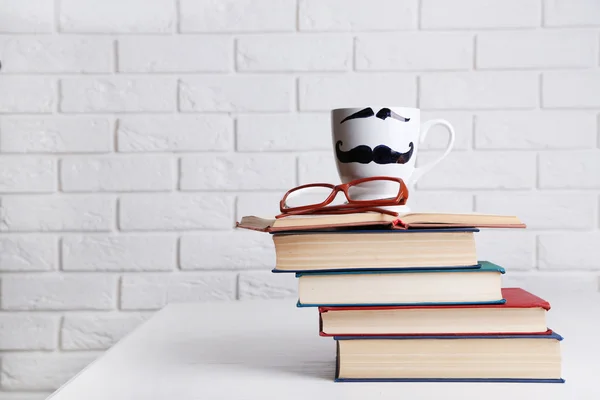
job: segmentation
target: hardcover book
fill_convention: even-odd
[[[319,335],[324,336],[434,335],[523,334],[545,334],[550,333],[547,327],[546,315],[551,306],[547,301],[521,288],[503,288],[501,293],[506,302],[502,304],[486,304],[421,306],[384,306],[362,307],[319,307]]]
[[[236,227],[264,232],[280,232],[292,230],[307,230],[369,226],[384,226],[390,229],[438,228],[459,227],[500,228],[523,228],[527,226],[515,216],[475,213],[408,213],[396,217],[377,212],[364,212],[366,213],[292,215],[281,218],[264,218],[256,216],[244,216],[241,221],[236,223]]]
[[[505,303],[501,292],[502,286],[501,277],[505,272],[504,268],[487,261],[479,261],[480,268],[472,269],[415,270],[345,271],[298,273],[298,306],[319,306],[406,305],[475,304]]]
[[[476,244],[474,235],[478,228],[434,229],[402,231],[371,229],[357,230],[321,232],[289,232],[273,235],[276,257],[276,272],[355,270],[410,269],[477,268]]]
[[[335,380],[339,382],[346,381],[403,381],[416,382],[439,381],[468,382],[537,382],[562,383],[560,342],[563,338],[554,332],[543,335],[449,336],[362,337],[334,337],[337,345],[337,362]]]

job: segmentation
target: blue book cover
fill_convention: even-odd
[[[360,274],[366,274],[409,273],[434,273],[471,272],[475,273],[480,272],[498,272],[502,274],[505,274],[505,269],[499,265],[485,260],[481,260],[472,268],[455,267],[449,268],[435,267],[423,269],[406,269],[408,268],[388,269],[356,270],[332,270],[304,271],[296,272],[295,275],[298,278],[305,275],[317,276],[322,275]]]
[[[522,378],[340,378],[339,373],[340,367],[339,346],[336,346],[336,361],[335,382],[474,382],[519,383],[565,383],[564,378],[552,379]],[[548,339],[563,341],[563,336],[551,330],[551,333],[544,335],[521,335],[517,334],[511,335],[471,335],[467,336],[455,335],[443,336],[445,335],[407,336],[346,336],[340,337],[334,336],[334,340],[338,341],[343,340],[367,340],[378,339],[401,340],[413,340],[417,339],[422,340],[440,339],[447,340],[476,339]]]
[[[309,231],[303,230],[279,232],[272,232],[272,236],[295,235],[304,235],[329,233],[334,234],[353,234],[376,233],[402,234],[438,232],[444,233],[451,232],[479,232],[480,228],[432,228],[400,230],[396,229],[382,229],[378,227],[370,229],[363,227],[359,229],[353,228],[343,229],[337,228],[329,230],[319,230]]]

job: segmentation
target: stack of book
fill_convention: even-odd
[[[475,214],[409,214],[398,217],[377,213],[291,216],[273,220],[250,216],[242,218],[238,227],[271,233],[274,242],[276,257],[275,273],[294,273],[298,282],[298,306],[319,308],[319,335],[333,337],[337,348],[335,381],[453,381],[562,382],[560,341],[562,337],[547,327],[546,315],[551,306],[548,302],[521,288],[502,288],[504,268],[491,262],[478,260],[475,237],[480,228],[525,228],[517,217]]]

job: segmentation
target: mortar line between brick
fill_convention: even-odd
[[[300,77],[296,76],[294,79],[293,92],[293,97],[295,105],[295,107],[293,107],[294,113],[297,113],[301,111],[300,108]]]
[[[61,33],[60,30],[60,18],[61,0],[54,0],[53,5],[54,9],[53,10],[54,14],[53,17],[54,29],[54,33]]]
[[[57,338],[56,349],[60,351],[63,350],[62,347],[62,341],[63,329],[65,317],[64,315],[61,315],[59,320]]]
[[[181,33],[181,5],[180,0],[175,0],[175,33],[177,34]]]
[[[303,1],[301,0],[296,0],[295,5],[295,32],[300,32],[300,1]]]
[[[176,184],[175,191],[177,192],[181,191],[182,171],[182,157],[178,156],[176,160],[176,169],[175,167],[176,178],[175,182]]]
[[[109,120],[111,130],[113,138],[112,143],[112,149],[111,149],[114,154],[112,155],[123,154],[122,152],[119,152],[119,136],[120,118],[114,115],[113,114]],[[145,153],[140,153],[143,154],[147,154]]]
[[[53,106],[52,115],[56,115],[61,113],[61,108],[60,106],[62,98],[62,86],[61,79],[59,78],[58,77],[54,83],[54,90],[56,94],[56,101],[54,105]]]
[[[120,198],[117,196],[115,199],[115,213],[113,230],[116,234],[121,232],[119,221],[120,217],[120,210],[121,206],[120,202]],[[107,233],[111,233],[113,232],[109,232]]]
[[[57,175],[56,178],[56,192],[61,193],[59,192],[63,192],[62,187],[62,175],[63,163],[63,159],[59,157],[57,157],[56,162],[56,171]]]
[[[116,296],[116,310],[117,310],[121,311],[122,295],[122,285],[123,275],[120,275],[117,280]]]
[[[57,270],[62,271],[64,270],[63,263],[64,265],[64,260],[62,248],[63,240],[63,238],[59,236],[58,241],[57,258],[58,256]]]
[[[113,74],[117,74],[119,70],[119,61],[118,52],[119,46],[117,37],[113,39],[112,48],[112,58],[113,56],[112,65],[112,70]]]
[[[239,153],[239,137],[238,139],[239,133],[239,126],[238,115],[234,116],[236,117],[232,117],[233,127],[233,152],[235,153]]]

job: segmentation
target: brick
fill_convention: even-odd
[[[475,117],[475,148],[480,149],[573,149],[594,148],[596,141],[596,119],[594,113],[562,111],[546,111],[540,112],[520,111],[492,112],[478,113]]]
[[[106,156],[93,158],[87,157],[72,157],[63,159],[61,163],[61,189],[67,192],[106,191],[164,191],[171,190],[175,185],[175,160],[165,156]]]
[[[0,378],[2,387],[7,390],[53,390],[57,389],[79,372],[96,358],[97,354],[81,353],[68,354],[50,353],[44,354],[7,354],[2,357],[2,372]]]
[[[108,310],[114,308],[117,296],[116,278],[110,275],[84,274],[71,275],[63,274],[41,274],[37,275],[14,275],[2,277],[2,309],[7,310]]]
[[[429,74],[420,77],[420,108],[439,109],[457,109],[464,108],[481,109],[502,108],[507,109],[530,108],[536,107],[538,102],[538,77],[536,73],[516,72],[476,72],[478,73]]]
[[[249,271],[239,273],[238,287],[240,300],[253,299],[273,299],[278,298],[282,299],[289,298],[297,298],[297,282],[294,276],[290,274],[274,274],[268,271]]]
[[[4,235],[0,237],[0,271],[47,271],[57,269],[58,247],[56,239],[48,236],[35,235]]]
[[[334,184],[340,184],[341,180],[338,174],[333,151],[326,153],[313,153],[303,154],[298,157],[298,169],[299,185],[318,182],[322,182]],[[343,194],[338,195],[343,197]]]
[[[271,218],[280,213],[279,203],[283,195],[282,193],[242,193],[237,196],[236,207],[236,220],[239,222],[243,216],[248,216],[252,215],[262,217]]]
[[[180,257],[182,269],[222,269],[226,270],[237,269],[275,268],[275,256],[272,236],[244,230],[239,230],[235,232],[218,232],[204,233],[187,236],[183,236],[180,241]]]
[[[132,236],[128,235],[108,236],[95,236],[71,236],[62,238],[62,269],[72,271],[169,271],[174,269],[176,261],[176,238],[167,235],[147,236]]]
[[[579,194],[575,196],[569,193],[533,192],[535,193],[524,193],[482,194],[476,196],[476,211],[482,213],[516,215],[531,229],[584,229],[593,228],[596,203],[596,199],[594,195]]]
[[[60,109],[64,112],[147,112],[174,111],[176,106],[176,87],[175,80],[168,78],[138,78],[110,77],[108,78],[66,78],[61,81],[61,98]]]
[[[223,115],[178,115],[176,116],[127,116],[119,119],[117,127],[118,148],[119,152],[153,152],[222,151],[232,149],[234,141],[233,122],[231,117]]]
[[[178,230],[201,229],[231,229],[234,225],[233,206],[233,198],[229,196],[210,194],[185,194],[151,194],[129,195],[122,196],[119,203],[119,228],[127,231],[144,230]]]
[[[425,29],[473,29],[524,27],[535,27],[540,25],[541,15],[541,3],[536,0],[455,0],[451,1],[443,0],[423,0],[421,6],[421,27]]]
[[[55,349],[58,341],[59,316],[32,315],[28,314],[14,315],[2,314],[0,317],[0,350],[50,350]]]
[[[121,309],[126,310],[130,309],[147,310],[159,309],[170,303],[232,300],[236,299],[236,275],[232,272],[222,272],[218,273],[197,273],[175,274],[166,275],[162,274],[127,275],[122,278],[121,289]]]
[[[295,184],[295,157],[291,155],[269,154],[251,155],[238,153],[234,155],[215,155],[187,156],[181,158],[181,170],[180,189],[185,190],[201,190],[205,189],[218,190],[238,189],[243,190],[278,189],[287,189]]]
[[[56,101],[56,85],[54,80],[44,77],[26,76],[28,77],[5,76],[0,78],[0,86],[2,89],[0,92],[0,113],[51,113],[55,107]]]
[[[418,3],[414,0],[377,0],[369,2],[364,2],[357,0],[299,0],[299,30],[316,31],[369,31],[402,30],[413,29],[417,27]]]
[[[45,36],[8,36],[0,38],[0,58],[3,62],[2,72],[33,73],[58,73],[62,72],[93,73],[110,72],[112,68],[112,40],[105,38],[83,37]]]
[[[416,106],[416,80],[414,76],[407,74],[398,74],[383,73],[375,75],[357,75],[359,74],[332,76],[307,76],[299,78],[299,106],[302,111],[329,111],[334,108],[349,107],[371,106],[379,104],[393,105],[400,104],[407,107]]]
[[[207,77],[184,78],[179,81],[179,93],[180,111],[224,112],[265,111],[290,111],[293,89],[292,78],[277,76],[214,76]]]
[[[598,36],[594,32],[576,31],[516,31],[514,32],[503,32],[485,33],[477,35],[476,68],[481,69],[499,68],[508,69],[540,68],[544,69],[556,67],[585,67],[597,65]]]
[[[331,138],[330,115],[326,113],[302,113],[298,114],[247,115],[238,116],[236,125],[237,133],[237,151],[293,151],[316,150],[329,150],[331,146]]]
[[[250,32],[257,31],[261,32],[292,31],[296,29],[296,5],[294,0],[224,0],[220,1],[206,0],[180,0],[180,28],[182,32]]]
[[[560,26],[564,27],[571,26],[600,26],[600,5],[598,2],[586,0],[544,0],[544,26]]]
[[[595,275],[570,272],[520,272],[508,273],[503,276],[503,287],[520,287],[531,292],[542,298],[549,299],[555,308],[556,302],[551,299],[567,299],[588,294],[596,296],[598,285],[598,277]],[[555,326],[552,321],[554,313],[552,311],[548,314],[549,320],[549,326]]]
[[[107,118],[87,118],[57,117],[53,116],[40,118],[25,117],[13,118],[5,118],[0,121],[0,151],[6,153],[80,153],[109,152],[112,148],[112,140],[109,122]]]
[[[412,71],[443,70],[452,70],[471,69],[473,62],[473,38],[471,34],[461,33],[434,33],[421,32],[417,33],[375,34],[358,36],[356,40],[356,70],[382,71],[405,70]]]
[[[144,322],[149,316],[145,314],[135,313],[121,313],[117,314],[83,315],[71,315],[67,314],[64,318],[61,333],[61,349],[66,350],[104,350],[109,348]]]
[[[536,263],[536,246],[535,235],[531,232],[516,230],[483,230],[475,235],[477,249],[478,259],[491,261],[503,267],[507,270],[507,275],[509,275],[514,271],[535,269]],[[526,217],[516,213],[520,217]],[[510,215],[515,215],[513,211]]]
[[[238,71],[346,71],[352,66],[352,38],[348,36],[328,35],[269,35],[267,36],[248,36],[237,39],[236,54],[236,63]]]
[[[463,150],[471,148],[471,144],[473,135],[473,118],[471,113],[463,112],[457,112],[435,111],[431,112],[423,111],[421,114],[421,124],[430,120],[441,119],[445,120],[451,124],[455,132],[455,140],[452,150]],[[420,145],[419,150],[440,150],[446,148],[449,140],[449,133],[447,128],[442,125],[434,125],[427,134],[425,141]]]
[[[600,151],[566,151],[562,152],[541,153],[539,157],[539,188],[549,188],[572,189],[576,188],[587,189],[596,189],[600,188]]]
[[[231,70],[233,63],[231,54],[233,45],[231,38],[223,36],[190,36],[179,35],[163,37],[124,37],[119,39],[118,48],[119,71],[124,72],[197,72],[201,71],[214,72]]]
[[[2,13],[0,13],[0,33],[45,33],[52,32],[54,28],[54,3],[46,0],[3,0]]]
[[[55,191],[57,184],[57,170],[56,161],[48,158],[42,157],[18,156],[4,156],[0,161],[0,192],[7,193],[32,192],[38,193],[51,192]]]
[[[597,109],[600,105],[600,97],[598,94],[600,91],[600,72],[592,71],[566,71],[562,72],[552,72],[544,73],[542,77],[542,106],[545,108],[586,108]]]
[[[422,189],[527,189],[535,187],[536,175],[536,158],[534,153],[514,152],[491,152],[461,153],[451,153],[418,181],[417,188]],[[424,163],[439,156],[439,155],[421,154],[420,158]]]
[[[21,231],[109,231],[113,224],[115,212],[115,204],[112,198],[101,196],[76,196],[48,195],[46,196],[4,196],[0,199],[4,213],[0,222],[0,231],[16,232]]]
[[[600,270],[600,264],[598,260],[600,257],[600,248],[597,243],[600,243],[600,234],[596,232],[574,232],[572,233],[562,233],[542,234],[538,237],[539,255],[539,265],[541,269],[564,270]]]
[[[468,213],[473,211],[473,195],[469,193],[459,192],[437,192],[413,190],[409,193],[407,204],[410,208],[411,212],[440,212],[463,213]]]
[[[124,0],[118,1],[88,0],[84,2],[77,0],[61,0],[59,4],[59,17],[60,31],[65,32],[104,33],[162,33],[173,32],[176,24],[175,6],[171,0],[156,0],[149,2],[142,0]]]

